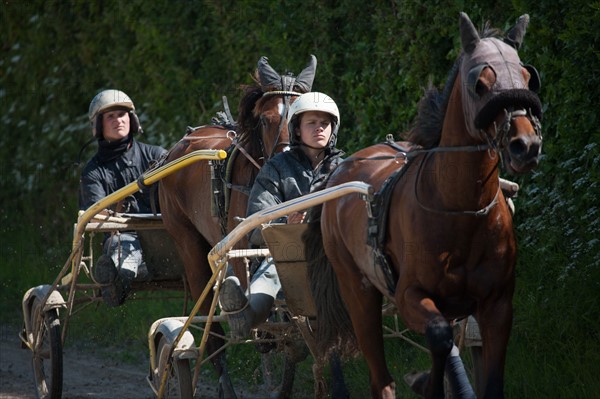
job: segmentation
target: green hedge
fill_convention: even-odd
[[[350,152],[408,130],[416,113],[416,104],[428,83],[441,86],[459,50],[458,13],[465,10],[478,27],[489,19],[494,27],[509,28],[523,12],[532,16],[521,54],[522,60],[538,67],[542,77],[544,156],[540,167],[531,175],[516,178],[522,187],[515,217],[520,246],[515,324],[508,357],[507,389],[511,397],[595,397],[600,394],[600,384],[593,373],[600,361],[598,287],[600,280],[600,230],[599,205],[600,137],[597,112],[600,94],[600,3],[577,0],[492,2],[488,1],[365,1],[360,0],[287,2],[235,1],[20,1],[6,0],[1,5],[0,101],[2,105],[0,145],[0,232],[5,303],[18,307],[18,297],[32,282],[6,268],[16,258],[29,259],[32,252],[59,266],[69,247],[72,224],[75,220],[78,177],[81,166],[76,165],[80,148],[91,137],[86,115],[90,99],[102,88],[119,88],[134,98],[146,134],[143,140],[168,147],[184,134],[186,126],[205,124],[221,106],[223,94],[234,107],[239,99],[239,84],[248,83],[259,56],[266,55],[276,70],[299,72],[314,53],[319,61],[314,89],[330,94],[340,106],[342,114],[341,146]],[[94,144],[82,152],[84,161],[93,154]],[[33,265],[21,264],[24,274]]]

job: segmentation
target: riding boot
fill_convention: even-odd
[[[475,393],[469,381],[461,358],[460,357],[458,348],[454,345],[450,354],[448,355],[445,369],[446,373],[452,393],[452,398],[461,399],[476,399]]]
[[[219,300],[221,308],[227,314],[232,336],[238,339],[242,339],[250,336],[250,330],[265,321],[269,315],[275,298],[271,295],[259,292],[253,292],[249,299],[245,295],[240,285],[237,277],[231,276],[225,279],[222,284]]]
[[[120,279],[119,281],[116,267],[111,257],[105,255],[101,255],[96,263],[94,267],[94,278],[98,284],[102,284],[101,291],[102,298],[106,305],[110,307],[117,307],[120,303],[120,289],[116,287],[121,285]]]
[[[122,305],[129,294],[131,290],[131,286],[136,274],[132,271],[128,269],[120,269],[119,273],[115,282],[119,282],[121,283],[116,285],[119,290],[118,293],[119,305]]]

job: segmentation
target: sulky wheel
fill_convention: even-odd
[[[33,372],[35,380],[37,397],[41,399],[54,399],[61,398],[62,394],[63,374],[63,360],[60,322],[57,309],[52,309],[44,311],[41,299],[35,298],[31,310],[31,322],[32,330],[30,335],[32,346],[32,360]]]
[[[156,352],[158,356],[157,369],[153,371],[154,375],[155,387],[158,392],[163,379],[163,375],[168,364],[168,375],[164,392],[162,397],[166,399],[193,399],[193,393],[192,379],[191,366],[189,359],[174,359],[171,355],[171,342],[164,336],[161,338]]]

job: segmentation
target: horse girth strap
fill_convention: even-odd
[[[374,198],[370,205],[370,214],[368,222],[367,239],[367,243],[373,250],[375,264],[380,267],[385,277],[387,287],[390,294],[394,295],[396,285],[398,280],[398,276],[394,269],[391,267],[385,250],[388,216],[393,189],[401,178],[406,172],[411,163],[406,163],[387,178],[378,192],[374,194]]]

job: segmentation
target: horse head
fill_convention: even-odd
[[[260,137],[262,156],[265,160],[289,146],[289,136],[287,128],[287,113],[292,102],[301,94],[311,91],[316,69],[317,61],[315,56],[311,55],[308,65],[296,77],[292,73],[280,74],[268,63],[268,58],[263,56],[259,59],[256,72],[255,79],[260,86],[255,88],[254,95],[256,99],[251,112],[247,116],[250,121],[250,127],[256,135]]]
[[[540,78],[534,67],[522,64],[517,52],[521,45],[529,20],[527,13],[520,17],[514,27],[509,30],[504,40],[494,37],[480,37],[466,13],[460,13],[460,29],[463,52],[459,75],[463,85],[462,100],[468,132],[473,138],[486,141],[492,148],[500,152],[506,170],[511,173],[526,173],[538,165],[542,142],[541,129],[542,107],[536,92],[540,89]]]

